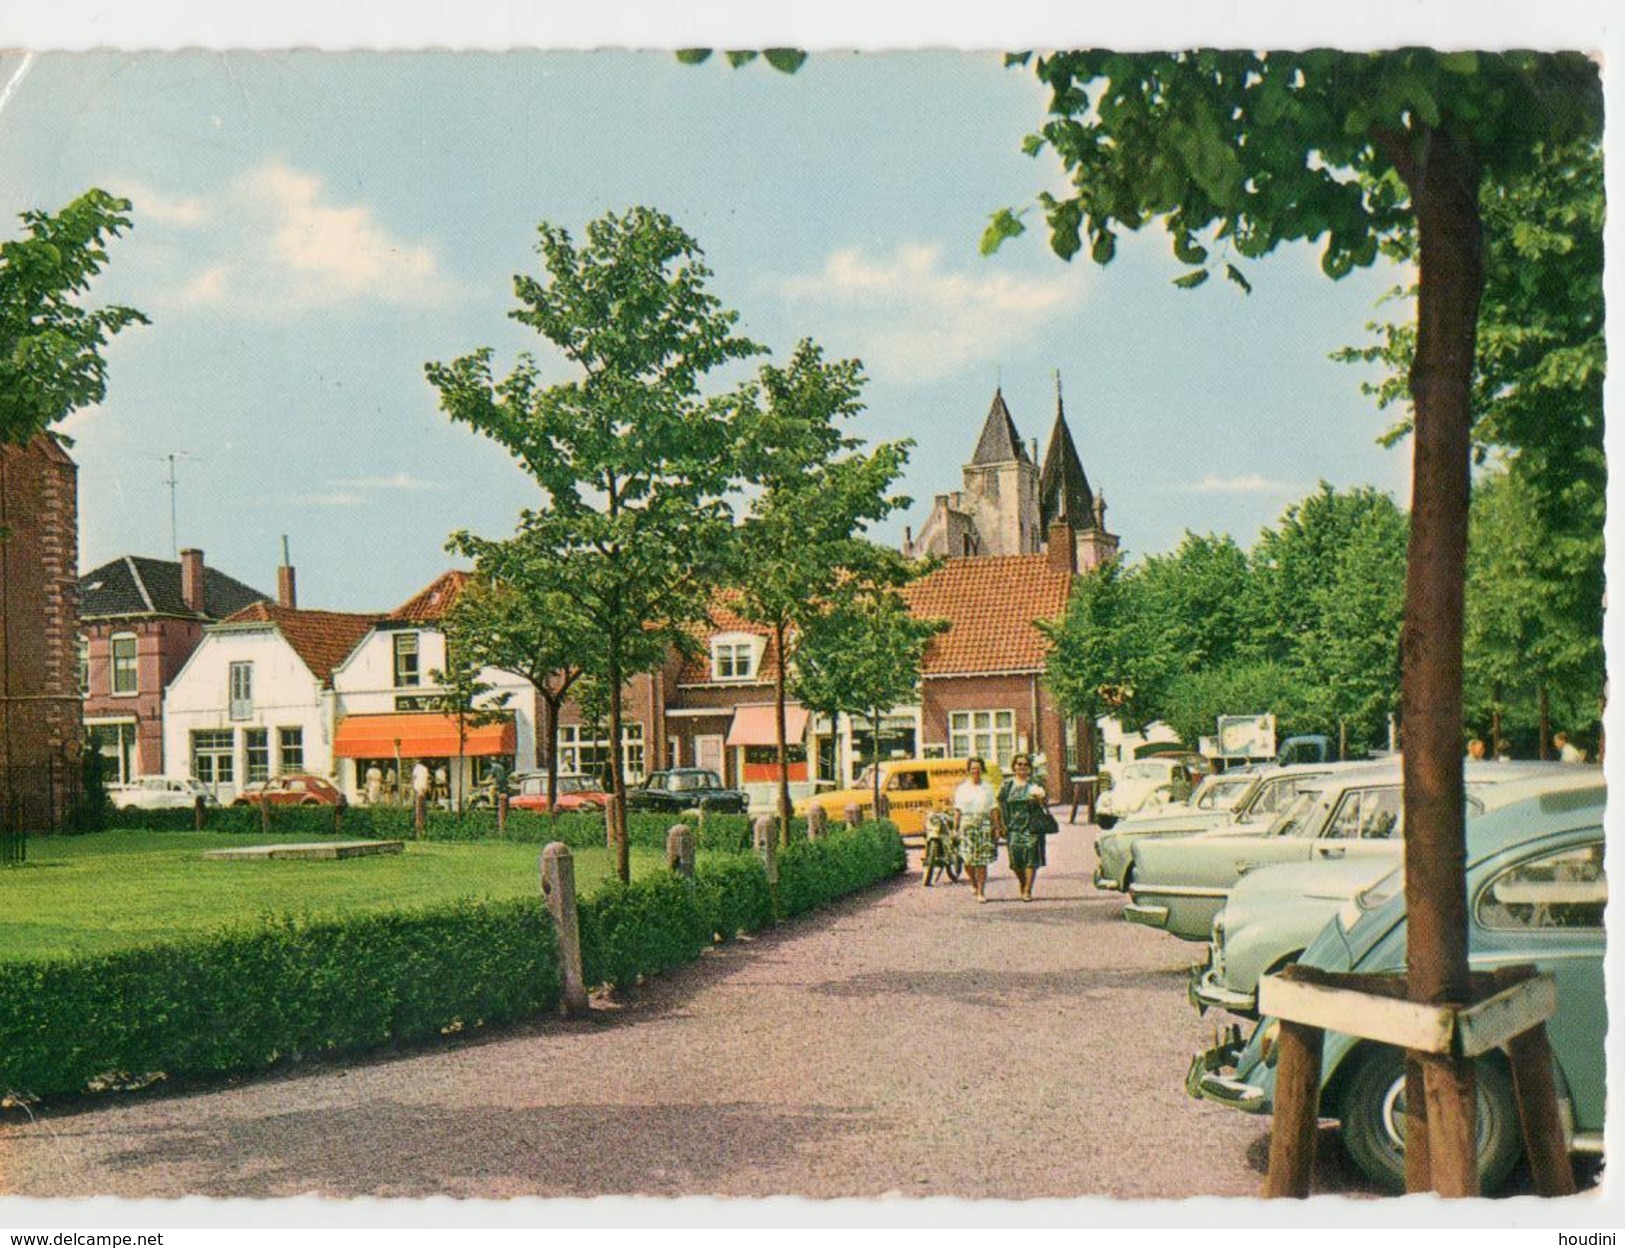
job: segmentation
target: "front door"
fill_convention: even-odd
[[[695,737],[696,753],[696,766],[714,771],[726,781],[724,774],[724,736],[719,735],[703,735]]]

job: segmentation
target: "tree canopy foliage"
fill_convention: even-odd
[[[78,303],[107,261],[106,242],[129,228],[131,203],[93,188],[54,214],[38,211],[23,212],[24,237],[0,242],[0,444],[21,444],[58,423],[74,411],[105,399],[107,375],[102,351],[111,337],[130,325],[149,323],[141,312],[118,304],[91,310]]]

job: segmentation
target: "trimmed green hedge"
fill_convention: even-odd
[[[542,844],[558,840],[575,849],[605,845],[605,816],[600,812],[572,812],[553,817],[529,811],[510,810],[505,829],[498,831],[496,811],[485,809],[457,813],[433,808],[426,813],[425,839],[455,841],[498,840]],[[700,849],[732,853],[750,849],[753,823],[748,816],[707,814],[702,822],[667,814],[631,813],[628,818],[629,839],[634,845],[663,851],[670,826],[685,821],[698,831]],[[407,808],[350,806],[344,809],[337,828],[344,837],[414,839],[413,812]],[[275,832],[314,836],[333,836],[335,829],[334,808],[286,806],[271,808],[270,828]],[[107,815],[106,828],[136,828],[160,831],[186,831],[195,827],[192,810],[130,810],[116,810]],[[204,826],[210,831],[257,836],[263,830],[259,807],[207,807]],[[805,819],[793,819],[793,833],[805,837]]]
[[[201,1074],[253,1069],[307,1056],[356,1052],[549,1011],[560,999],[555,932],[539,899],[496,903],[467,901],[431,909],[335,920],[277,919],[258,929],[233,929],[118,954],[0,964],[0,1094],[46,1096],[141,1081],[156,1073]],[[776,896],[754,854],[707,854],[691,882],[666,872],[601,887],[579,904],[586,981],[623,986],[694,959],[705,947],[815,907],[903,870],[905,854],[894,825],[881,821],[792,846],[782,854]]]

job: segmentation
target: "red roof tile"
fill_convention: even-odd
[[[227,617],[223,624],[266,623],[274,625],[303,662],[324,685],[330,685],[333,669],[347,657],[376,621],[376,615],[293,609],[262,601],[253,604]]]
[[[470,572],[459,570],[449,570],[387,615],[390,620],[418,623],[438,622],[455,602],[470,578]]]
[[[1033,624],[1035,620],[1058,620],[1065,613],[1072,575],[1054,570],[1045,554],[953,558],[902,591],[915,617],[949,619],[951,628],[932,639],[921,667],[925,676],[1041,670],[1050,644]]]

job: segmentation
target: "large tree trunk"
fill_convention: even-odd
[[[1539,737],[1538,758],[1543,761],[1550,759],[1550,721],[1549,688],[1543,677],[1538,686],[1538,710],[1539,722],[1538,733]]]
[[[781,845],[787,847],[790,842],[790,825],[791,803],[788,776],[786,706],[786,676],[785,627],[781,620],[775,626],[776,660],[775,689],[775,703],[777,758],[779,771],[778,784],[778,799]]]
[[[561,695],[557,697],[545,692],[541,694],[543,706],[543,725],[542,740],[544,765],[547,775],[548,814],[552,816],[557,814],[558,788],[557,740]]]
[[[1413,492],[1402,644],[1403,790],[1409,955],[1408,986],[1411,1000],[1434,1004],[1467,1002],[1469,993],[1465,880],[1465,820],[1461,742],[1463,723],[1463,607],[1468,525],[1471,422],[1470,396],[1478,309],[1483,287],[1483,240],[1479,206],[1480,168],[1469,145],[1435,129],[1419,159],[1401,164],[1417,217],[1419,253],[1418,335],[1410,383],[1415,412]],[[1476,1159],[1446,1155],[1446,1147],[1472,1150],[1476,1104],[1470,1063],[1430,1059],[1425,1062],[1433,1186],[1444,1195],[1476,1195]]]
[[[618,642],[612,639],[609,648],[607,677],[609,684],[608,695],[612,801],[609,805],[610,835],[614,843],[618,878],[624,883],[630,882],[629,843],[625,805],[626,791],[621,747],[623,715],[620,652]]]

